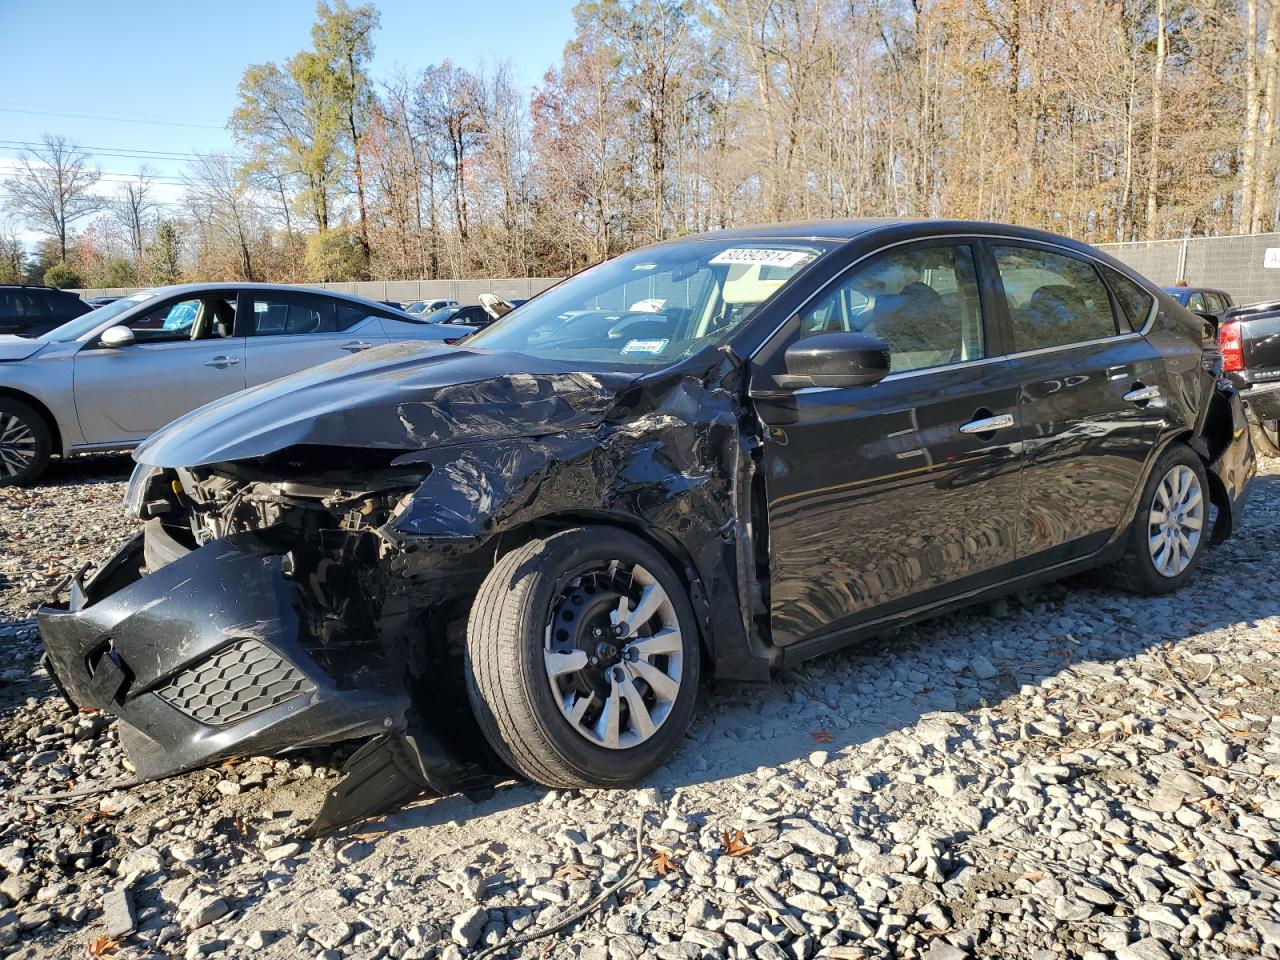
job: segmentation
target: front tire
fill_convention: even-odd
[[[44,418],[33,408],[18,400],[0,397],[0,486],[29,486],[44,473],[52,454],[52,437]]]
[[[1209,541],[1210,498],[1205,467],[1198,455],[1184,444],[1174,442],[1160,455],[1147,481],[1129,534],[1126,556],[1116,569],[1116,580],[1122,588],[1141,595],[1162,595],[1178,590],[1195,572]]]
[[[674,750],[691,719],[699,679],[700,653],[695,620],[681,579],[658,551],[634,535],[609,527],[577,527],[527,542],[501,558],[479,588],[469,619],[464,665],[470,702],[486,738],[508,764],[531,780],[556,788],[617,787],[632,784],[665,760]]]

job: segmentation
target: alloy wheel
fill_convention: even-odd
[[[1178,576],[1190,565],[1200,545],[1205,517],[1205,504],[1200,482],[1194,470],[1184,464],[1179,464],[1170,469],[1157,487],[1149,512],[1148,527],[1148,545],[1154,567],[1162,576],[1170,578]]]
[[[552,605],[545,636],[544,661],[551,690],[563,716],[580,736],[607,749],[628,749],[651,739],[670,714],[680,690],[683,664],[683,641],[675,609],[666,591],[645,567],[614,562],[594,566],[571,577]]]
[[[0,469],[5,477],[14,477],[28,469],[34,462],[37,450],[37,440],[35,434],[26,421],[16,415],[0,413]]]

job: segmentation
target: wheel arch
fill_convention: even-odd
[[[0,386],[0,397],[11,399],[25,404],[33,408],[43,419],[47,428],[50,432],[52,451],[61,456],[65,450],[59,425],[48,406],[38,398],[27,392],[7,386]]]
[[[566,511],[547,514],[505,530],[494,537],[492,547],[483,551],[493,564],[502,556],[532,539],[565,529],[584,526],[609,526],[632,534],[659,552],[670,565],[683,584],[691,606],[694,610],[703,669],[714,672],[715,656],[715,641],[705,587],[691,556],[683,545],[657,528],[643,524],[639,519],[623,514],[599,511]]]

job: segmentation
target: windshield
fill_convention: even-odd
[[[76,340],[95,329],[105,321],[122,314],[141,303],[156,296],[157,291],[147,290],[120,299],[82,315],[56,328],[47,334],[44,339],[55,341],[71,341]]]
[[[757,312],[759,308],[807,266],[834,247],[830,241],[786,240],[684,241],[636,251],[590,269],[558,285],[467,340],[468,347],[513,351],[542,358],[661,366],[669,364],[709,344],[721,342]]]

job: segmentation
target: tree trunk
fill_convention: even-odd
[[[1248,233],[1254,233],[1266,229],[1271,216],[1272,200],[1276,175],[1276,152],[1277,118],[1277,74],[1280,70],[1280,2],[1273,2],[1268,24],[1260,75],[1265,78],[1262,108],[1260,112],[1261,129],[1258,134],[1260,153],[1254,172],[1253,202]]]
[[[1156,219],[1159,179],[1160,145],[1162,131],[1165,67],[1167,56],[1166,33],[1166,0],[1157,0],[1157,30],[1152,92],[1152,123],[1147,190],[1145,228],[1149,239],[1157,239]]]
[[[1257,0],[1247,0],[1247,19],[1245,45],[1245,102],[1246,108],[1241,181],[1241,198],[1237,224],[1238,234],[1250,234],[1254,204],[1259,116],[1259,97],[1256,47],[1257,43],[1258,11]]]

